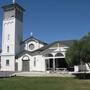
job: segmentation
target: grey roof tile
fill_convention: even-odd
[[[61,45],[70,47],[70,45],[71,47],[76,40],[66,40],[64,41],[56,41],[50,44],[46,45],[45,46],[40,48],[36,50],[31,52],[32,51],[28,51],[24,50],[20,52],[20,53],[16,55],[17,59],[19,56],[20,55],[21,55],[25,53],[28,53],[30,55],[34,55],[35,53],[39,53],[49,48],[55,44],[58,43]]]

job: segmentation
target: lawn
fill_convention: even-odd
[[[61,78],[59,77],[60,78],[56,77],[58,78],[54,77],[49,77],[51,78],[47,77],[40,78],[38,77],[32,77],[34,78],[28,77],[15,77],[11,78],[1,78],[0,81],[0,90],[90,90],[90,80],[82,80],[71,78]]]

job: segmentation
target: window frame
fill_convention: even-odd
[[[9,66],[10,64],[10,60],[8,59],[6,59],[6,66]]]
[[[9,52],[9,46],[7,46],[7,52]]]
[[[35,68],[36,66],[36,57],[34,57],[34,61],[33,64]]]
[[[35,45],[31,43],[30,45],[29,43],[29,48],[30,50],[34,50]]]

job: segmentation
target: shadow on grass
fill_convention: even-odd
[[[73,74],[77,77],[74,78],[81,79],[90,79],[90,73],[77,73]]]

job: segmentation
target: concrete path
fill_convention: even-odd
[[[0,78],[9,77],[15,76],[15,72],[5,71],[0,71]]]
[[[15,73],[16,75],[17,76],[21,76],[34,77],[76,77],[70,73],[63,73],[65,72],[57,73],[52,73],[40,72],[19,72]]]

